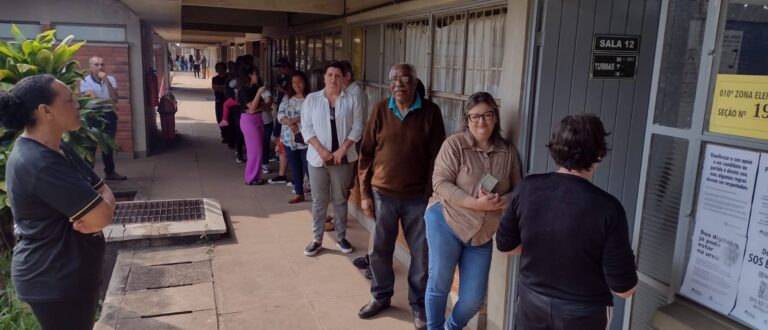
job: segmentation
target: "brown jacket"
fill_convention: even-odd
[[[488,152],[482,151],[476,144],[474,139],[469,131],[462,131],[447,138],[442,147],[435,162],[433,178],[434,186],[434,195],[430,205],[435,202],[440,201],[446,222],[456,235],[464,242],[470,242],[474,246],[485,244],[492,239],[498,227],[502,210],[488,211],[481,211],[462,207],[463,200],[468,197],[476,198],[478,194],[478,185],[481,178],[486,174],[490,174],[498,180],[495,192],[508,201],[512,191],[521,179],[521,171],[518,152],[513,145],[505,141],[496,141]]]
[[[409,112],[401,121],[389,106],[391,99],[385,99],[374,105],[364,132],[360,149],[359,164],[359,177],[361,184],[361,199],[371,199],[371,189],[389,197],[402,198],[429,198],[432,190],[432,172],[435,158],[445,137],[445,130],[439,106],[423,98],[421,107]]]

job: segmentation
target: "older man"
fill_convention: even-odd
[[[111,100],[115,107],[114,111],[106,112],[103,117],[107,122],[105,128],[105,133],[114,138],[117,130],[117,122],[116,107],[118,99],[118,87],[116,79],[112,76],[107,75],[103,58],[96,56],[89,59],[89,65],[90,73],[80,82],[80,92],[94,98]],[[112,150],[102,150],[102,158],[104,165],[105,180],[126,180],[126,176],[121,175],[115,171],[115,167]]]
[[[431,179],[434,162],[446,134],[439,107],[416,93],[417,73],[413,64],[395,64],[389,71],[390,87],[393,95],[388,99],[380,101],[372,109],[362,142],[359,163],[359,178],[361,183],[362,205],[363,211],[369,216],[375,215],[375,226],[370,261],[373,277],[371,286],[372,300],[360,309],[359,318],[369,318],[389,307],[394,290],[395,277],[393,269],[393,256],[400,222],[411,254],[408,280],[409,284],[409,302],[413,310],[414,324],[417,329],[425,328],[424,298],[427,279],[427,246],[423,216],[432,189]]]

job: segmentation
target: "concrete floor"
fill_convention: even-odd
[[[368,246],[369,232],[350,216],[348,238],[357,251],[343,255],[335,245],[334,232],[326,233],[323,252],[314,257],[303,256],[303,248],[311,239],[311,201],[289,206],[287,200],[292,197],[291,188],[284,185],[247,186],[243,184],[243,164],[235,163],[233,152],[220,142],[219,131],[215,123],[214,106],[209,80],[195,79],[191,73],[174,73],[173,90],[179,101],[179,111],[176,116],[178,135],[176,143],[164,147],[153,157],[137,159],[117,156],[117,171],[129,177],[129,181],[109,183],[113,190],[138,190],[140,199],[214,198],[220,201],[233,229],[227,238],[215,242],[212,260],[213,284],[218,329],[412,329],[412,316],[407,300],[407,269],[396,262],[397,281],[393,307],[370,321],[357,318],[358,309],[370,299],[370,282],[350,263],[354,257],[364,254]]]

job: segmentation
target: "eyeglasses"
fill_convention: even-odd
[[[392,85],[396,85],[398,81],[404,84],[405,85],[409,85],[415,83],[416,79],[412,76],[406,75],[399,75],[401,76],[394,77],[390,79]]]
[[[474,123],[478,123],[481,119],[485,122],[487,122],[491,121],[494,117],[494,112],[492,111],[487,111],[487,112],[480,114],[471,114],[467,116],[470,122]]]
[[[94,63],[93,65],[96,67],[105,67],[105,64],[103,63]]]

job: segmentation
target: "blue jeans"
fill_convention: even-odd
[[[305,172],[308,176],[307,148],[293,150],[289,147],[286,146],[285,149],[293,179],[294,189],[296,195],[304,195],[304,178]]]
[[[463,242],[456,236],[448,225],[443,215],[440,203],[436,203],[425,211],[426,233],[429,253],[428,278],[425,298],[427,323],[427,329],[462,329],[478,311],[485,299],[491,262],[493,240],[479,246],[473,246],[467,242]],[[445,315],[447,300],[454,278],[454,272],[457,264],[459,268],[459,297],[448,320],[445,320]]]

